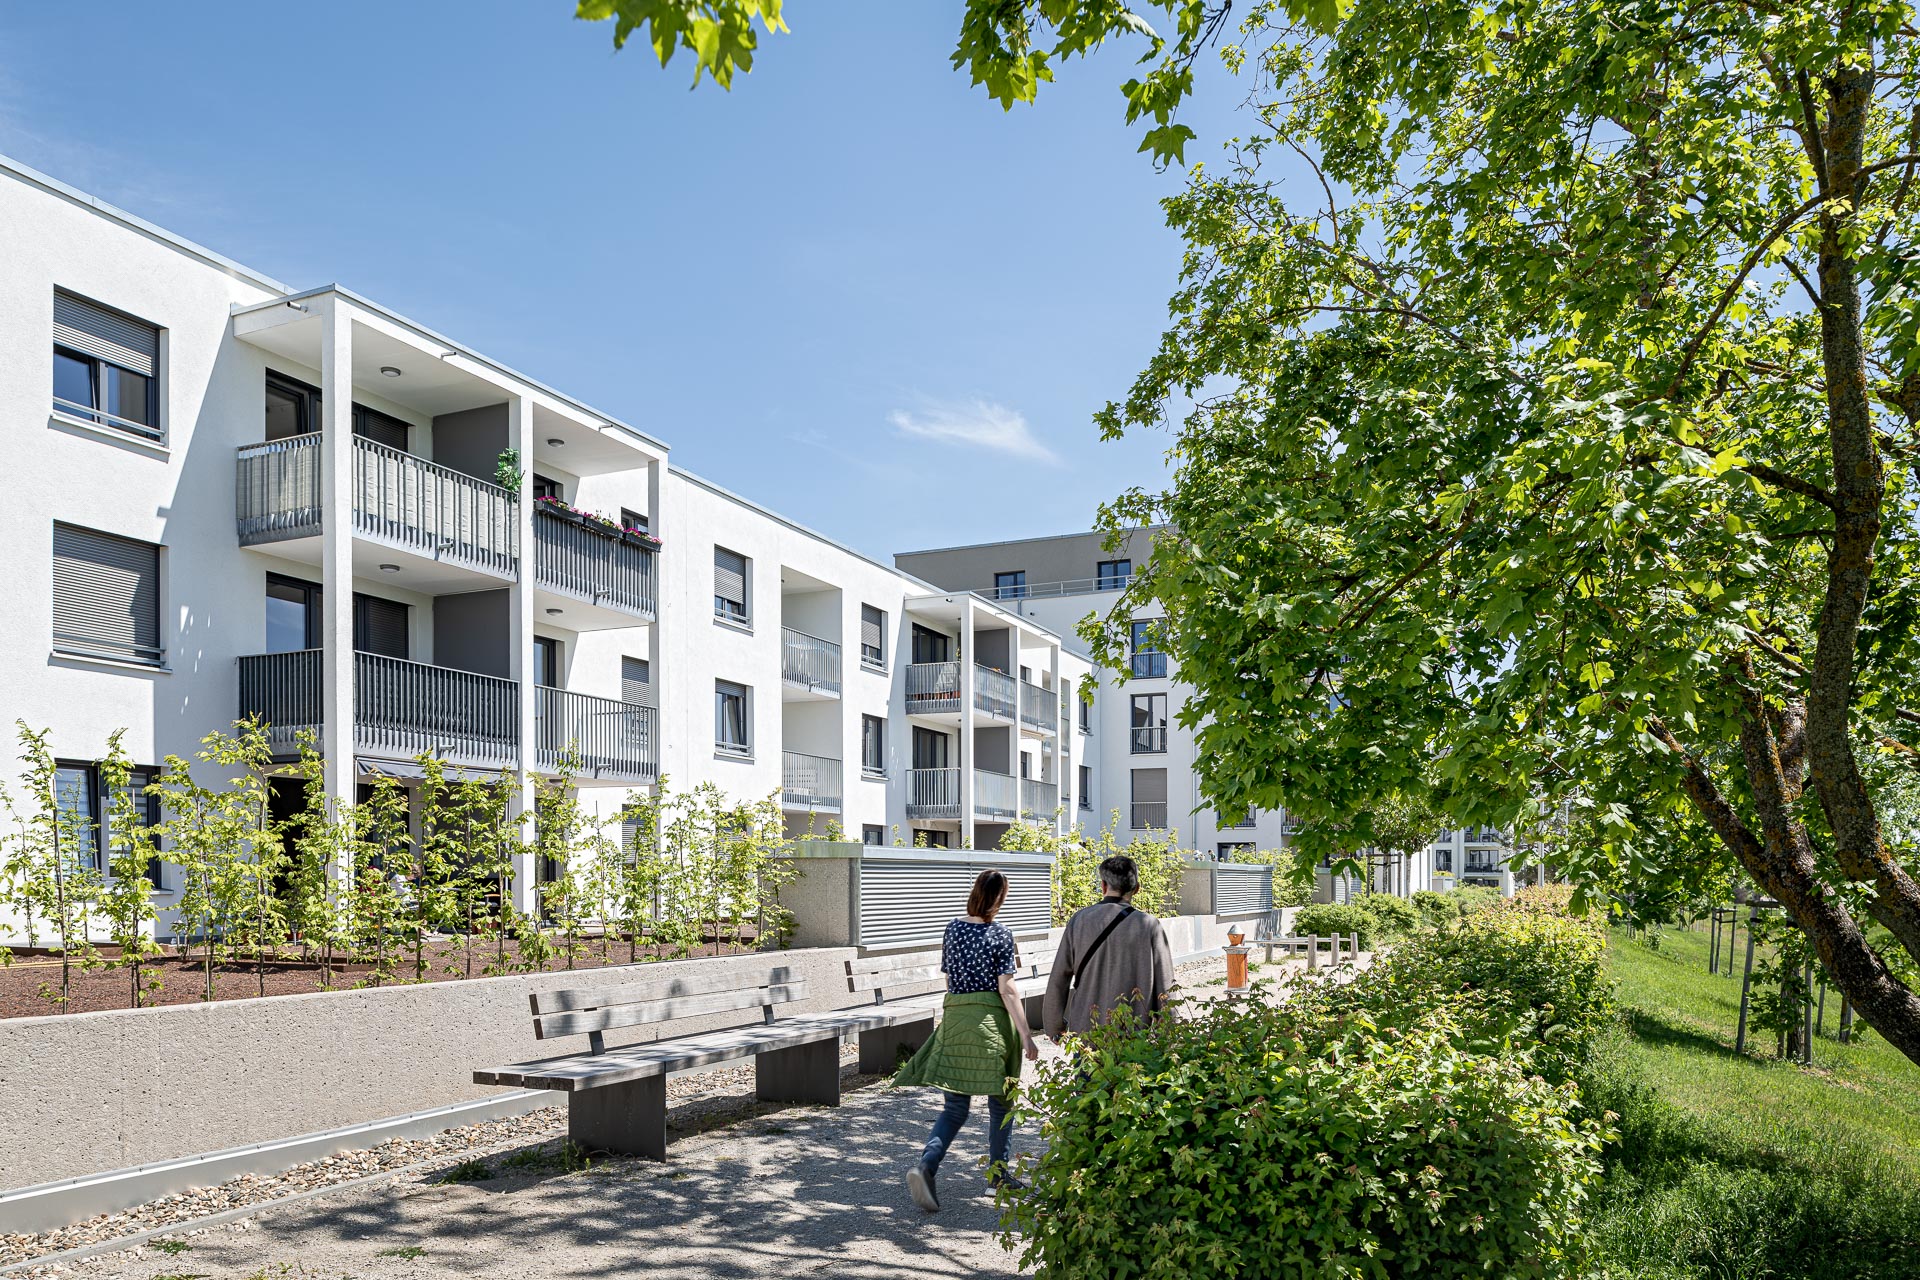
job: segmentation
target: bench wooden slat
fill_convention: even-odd
[[[881,973],[858,973],[849,975],[849,987],[851,991],[859,992],[908,986],[916,983],[944,980],[936,958],[932,963],[916,968],[900,968]]]
[[[904,968],[919,968],[931,962],[937,970],[939,963],[939,952],[922,950],[881,956],[856,957],[845,962],[850,976],[856,974],[883,974]]]
[[[808,991],[805,981],[793,981],[781,985],[757,986],[749,989],[718,992],[544,1015],[534,1019],[536,1039],[546,1039],[678,1019],[704,1014],[763,1007],[804,999]]]
[[[845,1036],[900,1021],[908,1012],[875,1007],[796,1017],[769,1024],[729,1029],[614,1049],[598,1054],[579,1053],[474,1071],[473,1080],[479,1084],[573,1092],[606,1086]]]
[[[645,1002],[673,997],[701,995],[717,992],[750,989],[789,982],[792,975],[790,968],[782,966],[770,970],[726,973],[693,973],[671,978],[652,978],[614,987],[536,992],[530,995],[531,1011],[536,1017],[546,1014]]]

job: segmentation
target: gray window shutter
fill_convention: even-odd
[[[714,568],[715,580],[714,593],[716,597],[736,603],[744,609],[746,598],[745,580],[747,563],[745,557],[736,552],[716,547],[714,555]]]
[[[630,704],[649,707],[654,706],[649,660],[630,657],[622,657],[622,700]]]
[[[1138,804],[1165,803],[1168,798],[1168,775],[1166,769],[1137,769],[1132,771],[1132,801]]]
[[[72,295],[56,290],[54,297],[54,342],[106,361],[152,378],[157,370],[158,330],[153,326]]]
[[[54,648],[156,662],[163,654],[159,638],[158,548],[151,544],[56,522],[53,528],[53,634]]]
[[[374,596],[355,593],[354,602],[355,650],[404,660],[409,657],[408,608],[406,604]]]
[[[884,655],[885,647],[885,614],[877,607],[862,604],[862,610],[860,640],[863,650],[872,650]]]

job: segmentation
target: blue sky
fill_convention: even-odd
[[[1065,68],[1037,105],[1004,113],[949,66],[958,0],[838,0],[788,5],[792,35],[765,39],[756,69],[726,94],[708,83],[691,92],[685,55],[664,72],[639,45],[615,56],[608,26],[572,21],[570,0],[421,3],[8,6],[0,10],[0,151],[297,287],[338,281],[665,439],[678,463],[871,554],[1084,529],[1101,500],[1161,474],[1164,436],[1101,444],[1090,415],[1124,390],[1157,342],[1180,256],[1156,203],[1180,177],[1155,173],[1122,120],[1119,89],[1132,57],[1116,49]],[[1219,93],[1190,116],[1209,156],[1231,123]]]

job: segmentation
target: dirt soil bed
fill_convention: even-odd
[[[11,965],[0,969],[0,1019],[59,1014],[60,958],[38,954],[16,957]],[[373,986],[372,965],[334,965],[328,976],[318,963],[288,957],[265,965],[264,981],[266,997]],[[76,1013],[130,1008],[132,1004],[129,974],[119,969],[82,970],[77,963],[72,967],[71,998],[63,1011]],[[206,985],[200,957],[167,956],[149,966],[158,973],[162,989],[145,995],[146,1005],[171,1005],[201,1003]],[[215,964],[214,998],[221,1001],[260,998],[261,979],[252,962]],[[458,981],[468,977],[466,952],[453,940],[437,939],[428,942],[425,982]],[[638,959],[644,961],[740,954],[752,947],[729,939],[723,943],[708,941],[690,952],[675,948],[639,947]],[[499,955],[491,940],[475,943],[471,975],[480,978]],[[410,951],[392,962],[393,977],[380,985],[412,984],[415,980],[415,961]],[[604,967],[597,939],[584,944],[572,967],[577,971]],[[629,964],[629,946],[623,939],[611,942],[605,966]],[[545,972],[562,972],[568,968],[564,957],[548,960]],[[506,972],[516,972],[517,949],[508,943]]]

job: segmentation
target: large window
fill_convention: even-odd
[[[113,855],[121,846],[113,829],[114,805],[96,762],[59,762],[56,769],[55,800],[62,817],[62,851],[71,866],[109,874]],[[148,829],[158,825],[161,819],[156,769],[143,767],[129,771],[128,786],[136,822]],[[156,889],[164,888],[161,860],[156,857],[149,860],[145,876]]]
[[[291,376],[269,370],[265,377],[265,440],[272,441],[323,430],[322,394],[319,388]],[[352,407],[352,431],[354,435],[403,452],[408,448],[409,424],[386,413],[355,403]]]
[[[717,618],[745,624],[750,618],[747,589],[749,566],[747,556],[717,546],[714,551],[714,613]]]
[[[322,647],[322,587],[318,584],[281,574],[267,573],[266,578],[266,652],[276,653],[318,648]]]
[[[1131,804],[1130,824],[1133,830],[1165,829],[1168,821],[1168,771],[1164,768],[1150,769],[1135,769],[1131,771]]]
[[[1083,698],[1077,700],[1078,710],[1077,714],[1079,731],[1084,734],[1090,734],[1092,730],[1091,720],[1092,704],[1090,700]]]
[[[912,662],[918,664],[945,662],[950,658],[952,638],[944,634],[914,622],[911,632]]]
[[[1025,570],[1000,572],[995,574],[995,597],[999,599],[1012,599],[1023,598],[1027,595]]]
[[[553,637],[535,636],[534,641],[534,659],[535,681],[538,687],[559,688],[561,684],[562,661],[563,653],[561,641]]]
[[[1132,567],[1130,558],[1099,562],[1096,566],[1096,590],[1122,590],[1129,584],[1132,572]]]
[[[1165,655],[1157,649],[1157,642],[1153,634],[1153,622],[1146,620],[1136,620],[1131,623],[1131,669],[1134,677],[1157,678],[1166,677],[1167,671]]]
[[[724,680],[715,680],[715,723],[716,749],[724,753],[743,756],[751,754],[751,743],[749,713],[749,690],[747,686]]]
[[[1092,798],[1093,772],[1090,765],[1078,765],[1077,801],[1079,809],[1091,811],[1093,805]]]
[[[862,771],[869,776],[883,777],[885,773],[885,734],[886,722],[883,718],[870,715],[862,715]]]
[[[860,658],[864,666],[883,671],[886,666],[886,637],[887,615],[882,609],[864,603],[861,608]]]
[[[1167,750],[1167,694],[1162,694],[1131,695],[1130,750],[1131,754],[1162,753]]]
[[[148,543],[56,522],[53,526],[52,577],[52,640],[55,651],[78,656],[106,657],[158,666],[166,656],[160,642],[159,548]]]
[[[862,844],[868,846],[882,846],[885,841],[885,830],[883,826],[875,824],[864,824],[862,828]]]
[[[155,326],[57,289],[54,295],[53,352],[53,407],[58,411],[149,440],[160,439],[158,386],[159,332]]]
[[[1236,853],[1251,853],[1257,849],[1257,842],[1217,842],[1216,847],[1216,859],[1223,862],[1231,861]]]
[[[949,735],[938,731],[917,725],[913,727],[911,745],[913,769],[945,769],[950,766]]]

